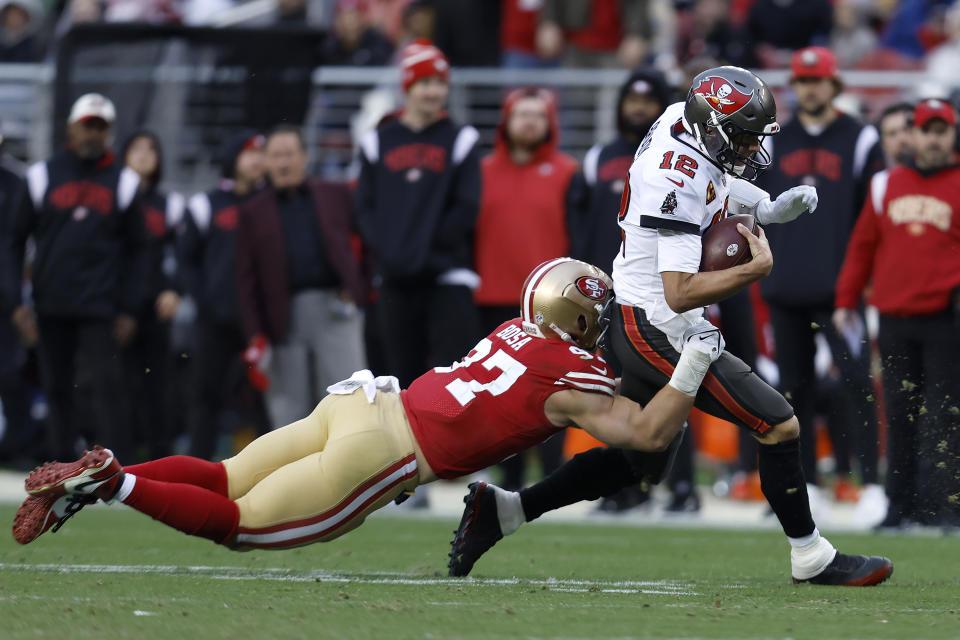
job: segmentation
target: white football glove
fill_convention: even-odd
[[[782,193],[772,202],[768,199],[763,200],[758,203],[756,211],[757,220],[762,224],[779,223],[784,223],[792,221],[808,210],[812,212],[816,209],[818,202],[818,197],[815,187],[802,185],[787,190]]]
[[[684,350],[692,349],[708,355],[711,362],[717,360],[725,348],[725,341],[719,329],[704,318],[692,326],[687,328],[682,337]]]

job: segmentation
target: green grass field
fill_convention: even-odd
[[[503,541],[477,565],[470,579],[447,579],[445,561],[454,521],[376,517],[341,540],[289,551],[238,553],[178,533],[124,508],[94,508],[82,512],[61,530],[22,548],[6,533],[0,540],[0,638],[162,638],[166,639],[329,638],[727,638],[731,639],[810,638],[908,639],[960,638],[960,538],[917,538],[836,535],[829,538],[842,549],[889,555],[897,565],[892,580],[876,588],[828,588],[789,584],[787,543],[780,533],[769,532],[538,523]],[[15,508],[0,506],[0,519],[9,527]]]

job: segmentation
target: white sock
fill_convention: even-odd
[[[820,535],[816,527],[812,534],[799,538],[788,538],[791,545],[791,561],[792,577],[802,581],[820,574],[833,560],[837,552],[836,548],[825,538]]]
[[[668,384],[688,396],[695,397],[700,386],[712,362],[711,355],[692,348],[685,348],[682,353]]]
[[[494,490],[497,508],[498,518],[502,534],[506,536],[515,532],[526,520],[519,493],[504,490],[492,484],[489,487]]]
[[[132,492],[136,482],[136,476],[126,472],[120,486],[115,495],[106,503],[111,505],[124,502],[129,497]]]

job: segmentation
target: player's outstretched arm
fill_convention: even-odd
[[[727,269],[709,272],[687,273],[675,271],[665,271],[660,274],[662,279],[666,301],[674,312],[680,313],[714,304],[730,297],[752,283],[768,275],[773,268],[773,257],[763,228],[758,227],[759,236],[755,236],[741,224],[737,224],[738,231],[748,240],[752,256],[752,261]]]
[[[687,330],[684,335],[684,347],[671,379],[644,408],[623,396],[610,396],[573,390],[564,390],[551,395],[545,406],[547,417],[557,426],[573,424],[581,427],[600,440],[612,446],[641,450],[658,451],[666,449],[687,418],[700,385],[712,362],[718,358],[724,349],[724,341],[719,331],[708,322],[704,321]]]

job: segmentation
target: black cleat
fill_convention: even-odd
[[[885,557],[873,556],[849,555],[837,552],[832,562],[819,574],[808,579],[801,580],[793,578],[793,584],[808,583],[820,585],[845,586],[875,586],[887,580],[893,573],[893,563]]]
[[[456,577],[467,576],[478,559],[503,537],[498,518],[495,492],[484,482],[473,482],[468,485],[469,493],[464,499],[465,507],[460,524],[451,543],[450,559],[448,564],[449,576]]]

